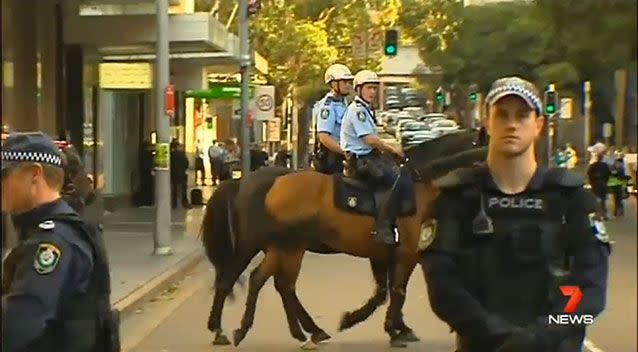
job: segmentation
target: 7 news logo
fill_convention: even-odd
[[[565,296],[570,297],[563,310],[563,314],[550,314],[548,317],[548,324],[553,325],[589,325],[593,323],[594,319],[593,315],[585,314],[573,314],[579,306],[583,296],[582,292],[578,286],[559,286],[561,293]]]

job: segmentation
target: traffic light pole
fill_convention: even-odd
[[[248,125],[248,116],[250,85],[250,70],[252,62],[250,53],[249,40],[248,2],[248,0],[239,0],[239,29],[240,51],[241,79],[241,115],[240,119],[241,127],[241,167],[242,177],[245,177],[250,171],[250,129]]]
[[[171,242],[171,219],[170,196],[170,181],[169,118],[166,113],[165,100],[165,90],[169,84],[169,56],[168,21],[168,0],[156,0],[157,33],[156,46],[156,63],[155,67],[156,77],[155,87],[156,99],[156,128],[157,132],[156,155],[158,161],[155,166],[155,218],[153,235],[154,241],[154,255],[168,255],[172,253]]]

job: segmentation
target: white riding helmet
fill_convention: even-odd
[[[358,86],[369,83],[370,84],[379,84],[380,82],[378,75],[374,72],[370,70],[362,70],[358,72],[357,72],[355,76],[354,75],[353,85],[355,88]]]
[[[327,69],[324,76],[324,80],[326,84],[328,84],[333,81],[346,80],[352,80],[353,78],[352,74],[349,68],[342,64],[333,64]]]

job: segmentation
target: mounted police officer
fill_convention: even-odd
[[[397,201],[397,188],[398,171],[392,161],[381,158],[381,152],[391,153],[403,158],[403,153],[399,148],[385,143],[379,138],[376,128],[374,111],[372,103],[378,93],[379,79],[375,72],[367,70],[361,70],[355,76],[353,82],[356,95],[353,102],[349,105],[344,118],[341,133],[341,147],[348,155],[348,165],[355,171],[355,176],[364,180],[374,182],[377,187],[381,187],[384,191],[379,200],[377,222],[374,237],[376,241],[388,244],[395,244],[393,225]]]
[[[96,229],[85,223],[60,195],[64,182],[63,160],[60,151],[49,137],[40,132],[11,134],[2,145],[2,208],[11,215],[19,236],[19,244],[10,251],[3,263],[2,297],[3,351],[95,351],[106,352],[119,351],[118,324],[118,313],[110,309],[110,281],[108,264],[103,243]]]
[[[317,122],[317,141],[315,145],[315,155],[314,162],[315,170],[326,174],[341,173],[343,170],[344,153],[340,146],[340,132],[342,124],[342,120],[347,106],[345,98],[349,93],[351,84],[353,77],[348,67],[341,64],[333,64],[326,71],[324,77],[325,83],[330,86],[330,92],[316,104],[315,110],[315,114]]]
[[[541,99],[535,86],[517,76],[496,80],[486,98],[488,112],[486,127],[490,136],[486,165],[454,171],[436,182],[442,190],[433,208],[433,243],[425,250],[421,262],[433,311],[457,333],[457,352],[529,352],[533,351],[574,352],[581,351],[586,329],[584,322],[591,322],[605,307],[608,268],[609,240],[600,219],[594,195],[584,188],[584,179],[579,175],[560,168],[545,170],[535,160],[534,142],[542,131],[544,122]],[[568,308],[567,325],[556,324],[559,315],[564,314],[569,293],[582,291],[582,300],[572,313]]]

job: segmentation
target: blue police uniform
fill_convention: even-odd
[[[333,92],[329,92],[322,99],[318,101],[313,110],[316,117],[317,124],[316,133],[328,133],[339,145],[342,122],[346,109],[346,102],[344,97],[337,96]],[[317,138],[315,165],[315,170],[326,173],[341,173],[343,169],[342,156],[330,150],[321,144]]]
[[[580,176],[563,169],[543,170],[539,168],[525,191],[516,195],[503,194],[495,184],[485,166],[458,170],[436,182],[442,191],[434,206],[432,229],[434,240],[425,250],[420,262],[427,283],[430,305],[437,316],[446,322],[457,335],[457,352],[516,352],[537,351],[580,352],[585,333],[585,325],[562,326],[549,324],[548,315],[562,314],[568,297],[563,296],[558,288],[563,285],[578,286],[582,292],[582,300],[575,314],[597,315],[604,309],[607,283],[609,240],[598,218],[595,197],[583,187],[584,181]]]
[[[377,135],[374,111],[373,107],[357,95],[353,102],[349,105],[344,118],[341,133],[341,148],[349,155],[348,160],[350,167],[354,170],[357,177],[381,186],[385,191],[377,204],[378,212],[375,240],[389,244],[395,243],[393,222],[395,215],[398,189],[395,182],[398,176],[398,172],[394,165],[381,157],[379,152],[364,142],[364,138],[369,135]]]
[[[2,351],[112,351],[116,348],[106,340],[113,338],[111,323],[117,318],[110,315],[110,281],[107,262],[103,244],[65,201],[60,198],[54,201],[13,217],[13,222],[19,234],[20,242],[7,256],[3,263],[2,304],[2,322],[3,326]],[[47,136],[41,133],[17,133],[10,136],[2,146],[2,174],[5,178],[14,167],[24,162],[34,162],[62,167],[62,159],[57,148]]]

